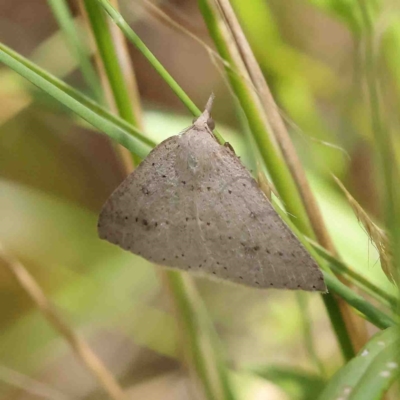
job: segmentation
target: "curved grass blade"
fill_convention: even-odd
[[[399,344],[397,328],[393,327],[386,330],[375,335],[359,353],[356,357],[339,370],[330,382],[318,399],[319,400],[337,400],[341,398],[348,400],[377,400],[386,388],[391,384],[398,374],[398,365],[396,360]]]
[[[121,30],[127,38],[142,54],[156,71],[168,85],[192,114],[197,117],[203,112],[198,108],[190,98],[165,68],[147,47],[139,37],[131,28],[119,12],[106,0],[97,0],[109,15],[114,22]],[[216,129],[213,132],[221,144],[225,143],[224,139]]]
[[[114,140],[142,159],[148,154],[155,145],[152,141],[135,128],[115,115],[113,115],[90,99],[29,61],[0,42],[0,61],[66,106],[85,120]]]
[[[360,274],[330,253],[317,243],[309,239],[309,241],[318,254],[325,259],[329,263],[330,267],[336,274],[343,275],[353,283],[367,292],[379,301],[390,306],[394,310],[397,308],[398,301],[395,297],[388,293],[383,290],[362,275]]]

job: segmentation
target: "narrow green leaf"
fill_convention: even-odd
[[[150,151],[154,147],[154,143],[139,131],[124,121],[109,112],[82,94],[13,51],[0,42],[0,61],[63,104],[95,127],[139,157],[143,159]]]
[[[378,400],[383,392],[395,378],[399,370],[396,358],[399,346],[399,342],[397,328],[393,327],[386,330],[375,335],[359,353],[353,360],[348,363],[337,372],[331,380],[321,395],[317,400],[337,400],[342,398],[348,400]]]
[[[139,121],[133,110],[132,97],[128,91],[129,87],[126,82],[118,56],[107,21],[106,14],[103,9],[96,0],[85,0],[84,3],[91,26],[92,31],[97,44],[97,48],[103,63],[104,67],[112,92],[119,115],[125,120],[135,126],[140,126]]]
[[[191,279],[185,274],[180,273],[176,271],[169,271],[167,277],[168,282],[174,294],[174,299],[178,314],[179,320],[183,325],[182,335],[186,343],[186,347],[189,365],[193,366],[202,384],[203,389],[207,399],[214,400],[235,400],[236,396],[232,388],[227,367],[222,352],[222,348],[217,335],[203,303]]]
[[[180,86],[153,54],[135,32],[130,27],[119,12],[106,0],[97,0],[107,12],[114,22],[121,30],[127,38],[142,54],[148,61],[156,71],[169,86],[182,102],[194,116],[199,116],[202,112],[194,103]],[[214,130],[215,135],[222,145],[225,141],[218,131]]]
[[[384,329],[394,325],[394,320],[368,302],[362,297],[353,291],[345,285],[338,280],[335,276],[330,273],[323,272],[325,281],[330,291],[335,293],[345,299],[347,303],[362,313],[365,317],[368,320],[376,326],[382,329]]]
[[[342,261],[338,259],[317,243],[313,241],[309,240],[312,245],[319,255],[323,257],[327,261],[328,261],[331,268],[334,272],[341,275],[345,275],[350,281],[366,291],[377,299],[385,304],[388,304],[394,311],[396,308],[398,303],[397,299],[393,296],[387,293],[363,276],[348,266]]]
[[[237,71],[241,71],[234,55],[234,51],[230,43],[231,39],[226,31],[226,27],[222,19],[218,13],[214,2],[210,0],[199,0],[199,6],[211,36],[221,57],[227,62],[225,69],[228,78],[233,90],[237,97],[250,125],[250,129],[263,161],[267,168],[273,182],[293,222],[298,226],[302,233],[314,239],[315,235],[306,212],[300,195],[296,185],[285,161],[282,156],[268,127],[257,97],[254,93],[254,89],[248,80]]]

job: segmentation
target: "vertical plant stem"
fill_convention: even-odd
[[[338,340],[339,344],[343,357],[346,362],[350,361],[355,355],[355,352],[351,341],[349,335],[344,331],[345,323],[340,309],[337,302],[331,294],[330,296],[323,296],[322,298],[330,320],[333,329]]]
[[[229,26],[237,46],[256,91],[259,97],[264,110],[270,124],[271,130],[270,134],[274,136],[278,143],[301,197],[317,239],[319,243],[329,251],[334,252],[334,247],[330,237],[327,231],[318,205],[310,187],[303,168],[286,128],[260,67],[254,55],[232,8],[229,0],[217,0]]]
[[[64,37],[69,45],[72,52],[76,57],[79,63],[80,69],[85,80],[92,92],[96,100],[99,101],[102,99],[102,94],[100,88],[100,83],[95,70],[92,65],[90,59],[90,54],[81,35],[80,36],[67,4],[65,0],[48,0],[48,3],[51,8],[56,19],[60,27],[64,33]]]
[[[219,16],[214,3],[212,0],[200,0],[199,5],[211,36],[213,39],[219,53],[222,58],[227,61],[230,67],[226,67],[226,72],[232,87],[249,122],[254,139],[259,149],[262,159],[266,166],[284,204],[294,223],[299,227],[301,232],[307,236],[315,238],[314,232],[311,226],[295,183],[274,139],[271,134],[271,129],[264,113],[259,99],[256,95],[250,83],[251,81],[239,54],[228,32],[224,23]]]
[[[221,351],[221,345],[202,301],[193,283],[193,281],[188,275],[173,271],[169,271],[167,277],[167,281],[170,288],[174,294],[174,302],[175,310],[179,316],[178,320],[183,333],[182,337],[185,342],[186,356],[186,361],[189,365],[194,367],[197,376],[201,383],[204,393],[209,400],[233,400],[236,398],[232,390],[229,380],[228,371],[223,361],[224,357]]]
[[[264,162],[283,201],[286,209],[292,217],[293,222],[303,234],[309,237],[316,237],[313,227],[310,223],[308,212],[314,213],[314,221],[321,235],[318,239],[331,248],[329,236],[323,232],[325,228],[316,203],[307,211],[304,207],[303,199],[299,192],[299,186],[301,186],[306,199],[313,197],[310,189],[304,186],[305,178],[298,174],[293,177],[284,157],[292,157],[290,163],[293,169],[296,169],[295,153],[289,144],[290,140],[282,139],[285,135],[281,130],[285,130],[284,126],[277,126],[278,122],[274,116],[275,129],[280,129],[280,137],[277,141],[273,135],[273,131],[258,97],[251,84],[252,76],[248,76],[245,64],[242,60],[232,38],[218,12],[213,0],[199,0],[200,7],[209,30],[210,34],[214,41],[219,53],[231,65],[226,70],[232,86],[248,119],[254,138]],[[335,316],[335,320],[332,320],[332,324],[339,324],[334,331],[343,337],[338,338],[340,344],[347,343],[351,335],[352,315],[346,304],[337,304],[336,309],[341,308],[343,316],[339,319],[339,313],[328,313]],[[262,100],[269,102],[274,101],[265,82],[263,92],[268,98]],[[248,63],[253,64],[257,62],[251,59],[249,55],[251,51],[248,46],[244,46],[242,51],[246,53]],[[332,308],[336,299],[325,300],[332,294],[322,296],[326,306]],[[261,76],[253,69],[254,86],[260,85]],[[285,149],[283,156],[274,142],[280,142]],[[358,338],[362,332],[361,328],[354,337],[354,343],[359,342]],[[301,179],[296,186],[296,177]],[[242,36],[237,40],[246,40]],[[363,320],[358,323],[363,325]],[[344,349],[345,354],[349,353]]]
[[[168,289],[169,294],[175,306],[176,318],[180,325],[179,333],[185,342],[184,348],[186,356],[186,360],[200,382],[206,397],[210,400],[234,400],[228,377],[228,372],[221,354],[218,340],[203,304],[190,278],[177,272],[158,269],[158,273]],[[164,68],[145,46],[124,21],[118,18],[119,26],[123,26],[125,32],[131,33],[135,43],[145,50],[145,55],[158,70],[164,73],[174,89],[182,96],[185,104],[189,104],[194,114],[201,113],[194,104],[167,72]],[[107,9],[112,17],[120,14],[107,2]],[[84,0],[86,4],[90,3],[91,8],[94,1],[99,10],[103,12],[96,0]],[[121,90],[116,85],[115,90]],[[107,38],[106,45],[110,44]],[[136,125],[137,120],[131,123]]]
[[[132,44],[136,47],[149,62],[156,71],[169,86],[181,101],[194,116],[199,116],[202,112],[194,103],[180,86],[152,53],[138,36],[130,27],[119,12],[106,0],[97,0],[107,12],[116,24],[121,30]],[[216,129],[213,132],[222,145],[225,141]]]
[[[126,46],[121,42],[125,38],[116,36],[114,41],[107,21],[107,17],[102,8],[96,0],[83,0],[87,16],[90,22],[90,26],[95,40],[98,53],[100,56],[107,80],[112,93],[112,102],[111,107],[115,105],[117,112],[122,118],[136,127],[141,127],[142,122],[137,92],[129,92],[129,88],[136,90],[135,78],[130,76],[132,67],[129,62]],[[121,155],[129,171],[133,167],[124,154]],[[134,163],[137,164],[141,161],[137,157],[133,156]],[[119,51],[115,50],[118,46]]]
[[[134,114],[132,105],[130,95],[127,89],[127,85],[119,60],[106,18],[106,16],[96,0],[83,0],[91,26],[92,31],[97,45],[97,49],[101,57],[113,95],[119,115],[124,119],[136,127],[140,127],[140,121],[138,116]]]
[[[319,358],[315,348],[311,326],[310,319],[311,321],[309,310],[308,293],[298,292],[297,291],[296,296],[297,300],[300,310],[302,322],[303,338],[305,347],[308,353],[311,360],[315,365],[316,368],[319,372],[322,378],[326,378],[326,373],[323,364]]]

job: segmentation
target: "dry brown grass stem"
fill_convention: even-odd
[[[247,70],[255,87],[268,119],[273,134],[281,150],[300,193],[310,221],[319,243],[324,247],[331,252],[335,252],[334,246],[327,231],[318,205],[310,187],[303,168],[297,154],[275,102],[263,74],[237,19],[235,14],[230,4],[229,0],[216,0],[229,26]]]
[[[326,228],[318,205],[309,185],[306,175],[289,135],[281,115],[258,63],[244,34],[229,0],[215,0],[231,32],[232,37],[254,87],[266,116],[267,122],[289,168],[298,189],[311,224],[318,241],[322,246],[332,253],[336,254],[335,248]],[[368,336],[365,323],[361,318],[355,315],[347,304],[338,297],[338,303],[353,344],[356,350],[360,349],[368,339]],[[346,284],[350,284],[345,279],[341,277],[341,281]]]
[[[23,265],[15,258],[8,253],[0,242],[0,260],[22,288],[36,305],[40,311],[53,327],[66,341],[71,347],[80,361],[95,377],[103,388],[113,400],[127,400],[125,393],[111,373],[83,339],[74,332],[63,320],[58,314],[58,312],[54,306],[48,299],[36,281]]]
[[[131,103],[136,121],[136,125],[135,127],[143,131],[143,118],[139,92],[134,68],[133,67],[129,53],[127,41],[123,33],[118,26],[113,23],[109,23],[109,26],[119,61],[130,96]],[[118,0],[109,0],[115,9],[119,10]]]

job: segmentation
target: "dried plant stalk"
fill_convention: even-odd
[[[97,379],[99,383],[113,400],[127,400],[125,393],[111,373],[83,339],[79,336],[62,320],[54,306],[48,299],[38,284],[22,264],[8,253],[0,243],[0,260],[17,281],[20,286],[29,296],[52,326],[53,326],[72,348],[78,358],[82,363]]]
[[[309,218],[319,243],[329,251],[334,252],[334,247],[326,228],[318,205],[308,183],[305,173],[278,109],[263,74],[246,38],[231,6],[229,0],[217,0],[218,3],[230,28],[248,72],[262,104],[272,131],[285,159],[300,193]]]

